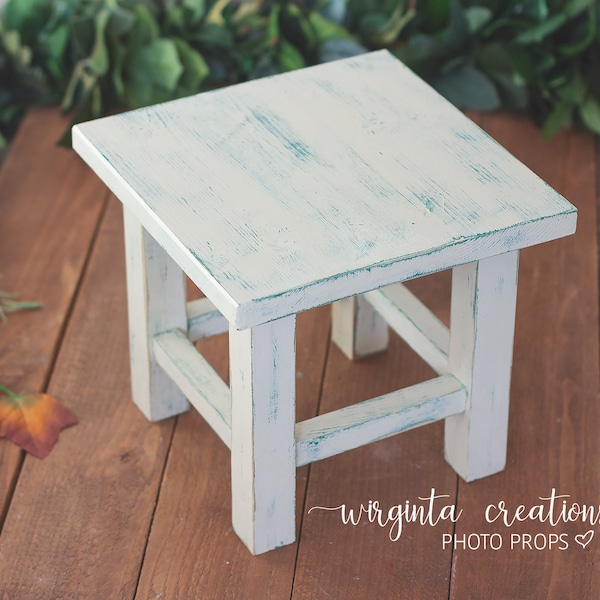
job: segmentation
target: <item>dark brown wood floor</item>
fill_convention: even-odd
[[[546,143],[526,118],[502,115],[475,117],[484,128],[579,208],[579,227],[575,236],[522,251],[507,466],[503,473],[466,485],[443,461],[443,424],[429,425],[298,470],[298,544],[253,558],[231,530],[229,456],[226,448],[195,411],[155,425],[147,422],[130,401],[121,205],[72,152],[54,146],[66,124],[52,108],[29,114],[0,171],[0,287],[43,302],[42,311],[16,314],[0,327],[0,382],[14,390],[49,391],[77,414],[80,424],[63,432],[52,454],[41,462],[0,439],[0,596],[3,600],[90,599],[405,599],[600,599],[600,523],[579,516],[574,522],[529,520],[508,526],[493,519],[502,500],[511,519],[517,505],[547,507],[554,488],[558,516],[563,502],[600,508],[597,203],[600,186],[600,151],[592,135],[569,131]],[[349,363],[329,341],[329,313],[326,307],[300,315],[298,322],[298,420],[430,378],[429,369],[394,335],[388,351],[360,362]],[[313,507],[357,507],[377,500],[386,513],[391,506],[424,505],[433,488],[436,494],[434,518],[444,504],[463,512],[457,522],[442,520],[436,525],[405,522],[398,541],[388,539],[395,531],[363,518],[358,525],[342,524],[340,511],[309,510]],[[445,320],[448,314],[448,274],[443,274],[413,282],[412,287]],[[221,336],[202,343],[202,350],[222,376],[227,377],[227,339]]]

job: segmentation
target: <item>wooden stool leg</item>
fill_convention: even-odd
[[[449,371],[465,385],[468,392],[467,407],[465,413],[445,419],[445,445],[446,459],[463,479],[470,481],[501,471],[505,467],[506,457],[510,383],[515,316],[518,262],[518,251],[508,253],[458,267],[453,270],[450,340]]]
[[[230,383],[232,398],[232,512],[233,528],[253,554],[259,554],[295,541],[295,501],[296,455],[294,430],[295,424],[295,315],[241,331],[230,328]]]
[[[389,334],[388,325],[365,299],[362,295],[345,299],[332,303],[332,339],[348,358],[353,359],[376,353],[386,349],[388,344]]]
[[[187,331],[185,283],[182,271],[178,266],[143,228],[135,217],[124,208],[124,219],[130,350],[132,395],[134,401],[148,419],[155,421],[186,411],[189,403],[178,387],[155,361],[152,346],[152,338],[156,333],[175,328]]]

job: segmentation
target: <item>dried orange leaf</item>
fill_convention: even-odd
[[[53,397],[43,393],[27,393],[15,394],[0,384],[0,437],[6,437],[34,456],[41,458],[47,456],[56,442],[62,428],[78,423],[76,417]]]

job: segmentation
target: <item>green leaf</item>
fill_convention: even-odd
[[[284,37],[302,53],[302,51],[308,51],[314,49],[319,42],[317,34],[314,28],[308,19],[308,14],[298,6],[290,3],[285,5],[285,10],[282,10],[282,15],[279,21],[280,31],[280,36]]]
[[[198,31],[190,36],[190,39],[197,42],[222,48],[231,48],[234,44],[234,40],[231,31],[222,26],[215,23],[203,23]]]
[[[207,22],[214,23],[221,25],[225,24],[225,19],[224,14],[231,0],[216,0],[210,9],[206,17],[205,17]]]
[[[65,91],[61,105],[61,109],[64,113],[69,110],[79,101],[80,97],[86,98],[96,84],[98,78],[97,73],[90,73],[87,69],[88,59],[83,59],[77,63],[74,69]]]
[[[537,81],[540,75],[540,71],[532,54],[524,48],[520,46],[507,48],[507,51],[513,66],[517,73],[528,83],[533,84]]]
[[[132,66],[133,70],[138,74],[138,79],[143,78],[150,83],[161,87],[169,91],[175,90],[180,77],[183,72],[183,66],[179,58],[176,45],[173,40],[165,39],[156,39],[139,51],[134,58]]]
[[[522,44],[540,43],[548,36],[556,31],[567,22],[567,15],[564,13],[558,13],[538,25],[524,31],[516,37],[515,42]]]
[[[130,32],[129,43],[129,48],[131,52],[135,52],[153,41],[158,39],[160,35],[160,28],[154,17],[147,6],[140,4],[135,4],[135,25]]]
[[[527,86],[524,81],[517,77],[503,73],[490,73],[488,74],[496,86],[501,100],[502,105],[512,109],[523,110],[527,108],[529,101],[529,92]]]
[[[46,63],[46,67],[51,74],[57,79],[61,78],[67,73],[63,73],[63,67],[62,62],[69,40],[69,29],[67,24],[62,24],[44,38],[43,44],[47,55]]]
[[[391,48],[392,53],[408,66],[421,76],[428,79],[439,72],[443,57],[446,53],[443,43],[438,39],[428,35],[422,34],[418,34],[411,37],[406,45],[396,45]]]
[[[579,73],[575,71],[570,81],[569,81],[558,89],[558,93],[560,97],[569,101],[574,104],[580,104],[582,101],[587,91],[587,87],[585,82]]]
[[[573,111],[573,105],[569,100],[563,99],[557,103],[542,127],[542,133],[545,139],[549,139],[558,133],[562,129],[570,125]]]
[[[89,56],[94,39],[95,25],[93,16],[76,16],[69,22],[71,37],[71,44],[76,59]]]
[[[570,18],[575,17],[583,12],[589,8],[593,7],[597,4],[597,0],[572,0],[568,2],[564,9],[565,14]]]
[[[120,106],[126,104],[125,86],[123,80],[123,74],[127,52],[125,47],[119,40],[109,35],[107,42],[109,49],[109,53],[111,57],[111,67],[109,75],[115,95],[113,101]]]
[[[521,14],[537,21],[542,21],[548,18],[549,11],[546,0],[522,0],[516,5],[521,9]]]
[[[579,107],[579,113],[583,122],[589,130],[599,135],[600,135],[600,102],[592,97],[587,97]]]
[[[62,100],[61,109],[66,111],[79,101],[79,96],[90,99],[95,116],[100,116],[101,110],[101,98],[99,90],[94,96],[91,95],[96,86],[98,78],[106,74],[110,65],[108,51],[105,40],[105,31],[111,15],[110,10],[105,8],[97,13],[94,20],[95,30],[94,46],[90,56],[78,61],[73,71]]]
[[[5,26],[7,31],[19,31],[21,37],[26,44],[34,43],[36,38],[43,29],[50,15],[51,9],[51,4],[46,0],[9,0],[4,9],[4,18]]]
[[[454,50],[462,47],[467,41],[469,37],[469,25],[464,11],[458,0],[454,0],[451,4],[449,24],[441,37],[443,42],[449,50]]]
[[[206,9],[206,4],[205,0],[183,0],[183,6],[186,12],[186,16],[191,24],[195,24],[197,22],[204,16]]]
[[[98,92],[95,92],[95,98],[92,89],[83,97],[74,114],[71,120],[71,126],[68,127],[58,141],[58,145],[69,148],[72,148],[72,141],[71,136],[72,130],[72,126],[78,123],[97,118],[101,115],[93,109],[98,108],[98,95],[100,91],[98,87]]]
[[[419,4],[418,9],[419,15],[423,20],[426,31],[437,31],[441,29],[447,21],[449,16],[451,4],[451,0],[427,0]]]
[[[69,38],[69,29],[67,24],[63,23],[47,35],[44,38],[44,46],[51,56],[58,59],[62,58],[68,44]]]
[[[3,37],[4,47],[9,56],[11,56],[13,60],[18,66],[25,67],[30,65],[32,57],[32,52],[31,48],[23,44],[20,35],[18,31],[7,31]]]
[[[177,49],[183,70],[179,83],[178,88],[179,95],[188,95],[199,92],[203,81],[209,74],[210,70],[201,54],[192,48],[188,43],[181,39],[174,39],[173,41]]]
[[[305,62],[303,56],[294,46],[285,40],[283,39],[279,41],[277,56],[277,63],[281,71],[290,71],[305,67]]]
[[[515,69],[510,56],[505,46],[499,42],[495,42],[484,46],[475,53],[476,65],[494,82],[503,105],[512,108],[524,109],[527,105],[528,99],[528,92],[525,80],[519,74]]]
[[[511,58],[505,46],[499,42],[493,42],[482,47],[476,51],[475,55],[478,65],[487,72],[494,71],[492,72],[514,73],[515,71]]]
[[[464,64],[459,67],[434,79],[432,83],[433,87],[459,108],[468,108],[485,111],[494,110],[500,106],[500,100],[495,87],[488,77],[471,65]]]
[[[108,32],[115,37],[118,37],[130,31],[134,26],[136,22],[136,15],[131,11],[118,6],[111,9],[111,14],[107,29]]]
[[[565,56],[570,57],[580,54],[593,43],[598,28],[593,10],[589,8],[589,13],[584,32],[581,38],[571,43],[559,47],[560,53]]]
[[[378,30],[371,35],[370,41],[379,46],[387,46],[396,40],[401,32],[408,23],[412,20],[416,13],[414,9],[405,10],[401,3],[396,8],[387,22]]]
[[[0,320],[6,320],[6,314],[26,310],[35,310],[43,308],[40,302],[34,301],[21,301],[16,299],[18,295],[17,294],[0,290]],[[4,388],[5,391],[7,389],[0,385],[0,389]]]
[[[474,6],[466,9],[464,14],[468,24],[468,28],[471,33],[475,33],[479,31],[493,19],[493,12],[488,8],[480,6]]]
[[[308,21],[316,35],[318,44],[331,39],[351,39],[351,36],[347,30],[342,26],[328,19],[317,12],[311,12],[308,17]]]
[[[274,45],[276,44],[280,34],[279,27],[279,16],[281,11],[281,7],[279,4],[275,4],[272,9],[269,16],[267,28],[267,31],[269,42]]]
[[[358,26],[358,30],[361,36],[366,39],[370,38],[386,26],[388,19],[386,14],[378,12],[364,14],[360,19]]]
[[[96,29],[94,46],[89,61],[89,66],[99,75],[103,75],[107,72],[109,65],[109,58],[105,40],[105,31],[111,15],[110,10],[104,8],[96,16],[95,21]]]

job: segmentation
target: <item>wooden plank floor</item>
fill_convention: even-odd
[[[475,117],[482,126],[580,209],[578,234],[522,252],[507,467],[501,474],[465,485],[443,460],[443,425],[438,422],[298,470],[298,543],[254,558],[231,531],[229,456],[226,448],[195,411],[158,424],[149,424],[130,402],[121,206],[75,155],[54,145],[66,123],[51,109],[30,113],[0,170],[0,287],[43,302],[42,311],[16,314],[0,327],[0,382],[15,390],[49,391],[76,413],[81,423],[63,432],[51,456],[40,462],[0,439],[0,596],[3,600],[56,599],[345,599],[600,599],[600,517],[560,520],[560,509],[577,503],[600,510],[597,202],[600,188],[600,147],[589,134],[568,131],[547,144],[525,118],[502,115]],[[386,352],[352,364],[330,343],[327,307],[299,315],[297,347],[298,420],[424,380],[433,373],[394,335]],[[427,506],[430,494],[436,494],[431,521],[437,521],[443,506],[456,506],[460,519],[419,524],[406,517],[398,540],[398,524],[370,522],[365,515],[357,525],[342,523],[340,511],[324,511],[313,507],[358,507],[377,500],[387,516],[389,507]],[[448,320],[449,278],[447,273],[411,282],[411,287],[444,320]],[[225,335],[201,342],[202,351],[225,379],[229,368]],[[540,510],[508,527],[498,515],[513,519],[517,505],[548,507],[553,490],[557,497],[554,523]]]

